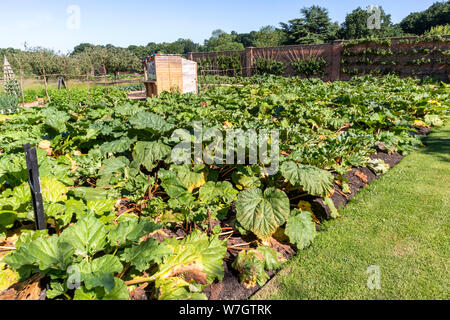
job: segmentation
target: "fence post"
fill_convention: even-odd
[[[44,86],[46,95],[48,102],[51,102],[51,100],[48,93],[48,89],[46,75],[44,63],[44,57],[42,51],[40,54],[41,59],[42,73],[43,71]]]
[[[339,41],[334,41],[331,47],[331,70],[330,81],[333,81],[340,80],[341,68],[341,59],[343,46],[342,45],[342,41],[337,40]]]
[[[43,199],[41,189],[39,171],[37,156],[36,148],[30,148],[30,144],[28,142],[24,147],[25,153],[28,172],[28,180],[30,188],[32,200],[34,211],[34,216],[35,220],[36,230],[42,230],[46,229],[45,212],[44,214]]]
[[[245,59],[245,66],[246,70],[245,75],[247,77],[251,77],[252,75],[254,61],[253,50],[255,48],[251,47],[247,47],[249,48],[246,48],[244,53]]]

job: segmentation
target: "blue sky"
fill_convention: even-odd
[[[327,8],[333,21],[342,22],[347,14],[359,6],[365,8],[370,5],[381,5],[392,17],[394,22],[398,22],[410,13],[425,10],[437,0],[424,0],[418,1],[406,0],[341,0],[337,1],[307,0],[194,0],[187,1],[175,0],[130,0],[126,1],[114,0],[2,0],[0,4],[1,19],[0,26],[0,48],[9,47],[22,48],[25,42],[30,46],[41,46],[65,52],[72,50],[74,46],[82,42],[98,44],[113,44],[119,46],[127,46],[133,44],[145,45],[150,42],[174,41],[180,38],[188,38],[200,43],[211,35],[212,31],[219,28],[227,32],[234,30],[241,33],[256,30],[265,25],[277,26],[282,22],[298,17],[300,9],[316,4]],[[80,7],[80,29],[71,29],[67,28],[67,21],[70,16],[66,11],[71,4]]]

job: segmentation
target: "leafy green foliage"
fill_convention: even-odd
[[[305,59],[299,59],[291,63],[295,71],[298,75],[311,76],[323,75],[325,71],[324,70],[327,65],[327,64],[326,60],[322,57],[316,57],[310,56]]]
[[[18,110],[19,100],[17,96],[13,95],[0,94],[0,114],[12,114],[17,112]]]
[[[286,68],[286,66],[283,62],[275,60],[276,59],[269,59],[260,57],[255,60],[254,65],[255,63],[256,74],[264,74],[281,75],[285,72]]]
[[[327,171],[319,169],[315,167],[302,165],[291,161],[286,161],[288,162],[284,162],[280,168],[282,175],[294,186],[300,187],[311,195],[322,196],[328,195],[331,191],[333,187],[332,183],[334,179],[333,175]]]
[[[285,230],[286,235],[289,237],[291,243],[296,245],[299,250],[302,250],[309,246],[313,241],[316,235],[316,226],[312,219],[312,214],[307,211],[300,211],[296,209],[291,212],[291,213],[288,219]]]
[[[358,77],[346,82],[325,83],[317,79],[286,78],[268,76],[245,79],[242,86],[214,87],[199,95],[161,94],[158,98],[141,101],[124,100],[112,90],[108,97],[102,89],[97,101],[89,102],[92,92],[66,99],[67,92],[56,93],[55,102],[42,108],[26,108],[0,124],[0,236],[4,237],[10,232],[21,233],[15,250],[5,258],[5,268],[25,279],[38,272],[50,278],[49,299],[129,299],[127,285],[151,281],[155,299],[204,299],[204,287],[223,277],[223,263],[227,248],[219,222],[228,219],[235,220],[233,226],[243,235],[254,235],[264,241],[283,228],[293,244],[301,248],[309,245],[314,235],[312,218],[305,212],[291,211],[291,207],[298,205],[298,197],[321,197],[331,194],[334,177],[344,185],[344,176],[350,168],[370,166],[370,157],[379,147],[389,152],[406,153],[421,145],[420,136],[412,135],[418,126],[440,125],[449,103],[448,86],[442,83],[423,83],[411,79]],[[265,175],[267,167],[247,163],[238,165],[174,164],[170,156],[175,143],[171,136],[175,128],[194,129],[193,122],[202,120],[204,128],[216,128],[224,133],[228,129],[275,129],[279,131],[280,171],[272,176]],[[37,150],[48,232],[26,231],[34,221],[23,143],[38,145]],[[257,253],[242,254],[235,266],[243,272],[242,281],[251,284],[264,282],[266,270],[276,269],[281,258],[268,249],[259,248]],[[335,219],[340,215],[329,197],[324,202]],[[169,238],[183,230],[187,233],[183,239]],[[68,284],[79,284],[75,292]]]
[[[133,266],[139,271],[143,272],[149,268],[151,264],[161,264],[163,257],[170,255],[172,252],[168,247],[163,244],[159,244],[155,239],[149,239],[137,246],[133,246],[125,249],[123,253],[120,258],[124,261],[131,264]]]
[[[266,270],[276,270],[281,267],[281,266],[285,260],[281,254],[270,248],[261,246],[256,249],[250,250],[245,250],[241,251],[236,259],[233,263],[233,268],[239,272],[239,278],[242,284],[247,288],[251,288],[257,285],[262,286],[269,280]]]
[[[242,226],[256,234],[260,239],[268,239],[276,230],[280,226],[285,222],[289,214],[290,208],[289,199],[283,191],[273,188],[268,188],[263,192],[259,189],[249,189],[241,192],[236,203],[237,219]]]
[[[75,254],[84,258],[95,254],[103,249],[106,243],[106,236],[107,232],[105,226],[97,219],[92,215],[86,215],[80,219],[77,223],[67,228],[61,235],[62,241],[71,244],[74,249],[75,247]]]

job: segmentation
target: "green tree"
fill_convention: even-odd
[[[140,71],[142,65],[140,60],[130,51],[126,49],[112,46],[111,46],[106,49],[106,54],[105,65],[107,73],[114,73],[116,80],[119,72],[134,71]]]
[[[279,46],[283,44],[286,40],[286,39],[285,35],[283,31],[272,26],[264,26],[257,32],[255,32],[255,36],[254,45],[256,47],[264,47]]]
[[[336,23],[332,23],[327,9],[315,5],[309,8],[305,8],[301,9],[301,18],[291,20],[287,23],[281,23],[282,29],[286,35],[285,44],[315,44],[327,42],[335,40],[340,26]]]
[[[88,43],[82,43],[74,47],[73,51],[72,51],[71,55],[75,55],[84,52],[87,48],[91,48],[95,47],[95,45]]]
[[[212,32],[212,36],[207,40],[205,40],[204,49],[206,51],[222,51],[243,50],[245,45],[236,41],[236,36],[227,33],[219,29]]]
[[[390,14],[386,14],[382,7],[379,7],[380,11],[380,29],[368,29],[368,21],[370,17],[373,13],[371,13],[366,10],[363,10],[360,6],[346,16],[344,23],[342,24],[338,34],[339,38],[344,39],[358,39],[370,37],[387,37],[398,36],[402,35],[402,30],[396,26],[392,23]]]
[[[39,47],[34,48],[27,48],[26,60],[30,67],[32,74],[42,76],[43,74],[43,66],[47,77],[51,75],[61,75],[65,73],[64,62],[60,55],[52,50]]]
[[[431,28],[436,26],[450,24],[450,1],[446,1],[442,2],[437,2],[424,11],[412,13],[405,18],[399,23],[404,32],[413,34],[420,35],[431,29]]]

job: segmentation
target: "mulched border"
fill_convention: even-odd
[[[237,253],[232,253],[228,252],[224,262],[224,268],[225,276],[221,282],[214,283],[206,288],[204,292],[207,296],[209,300],[247,300],[263,288],[258,285],[253,288],[248,289],[239,282],[237,271],[233,269],[231,265]],[[331,198],[336,208],[339,210],[345,207],[350,201],[354,197],[365,187],[375,180],[384,175],[377,176],[367,167],[361,168],[354,168],[343,176],[348,179],[351,193],[347,194],[343,193],[341,188],[338,184],[334,183],[334,192]],[[331,212],[329,207],[323,203],[323,198],[317,197],[305,197],[303,200],[310,202],[315,216],[321,220],[327,220],[331,219]],[[370,159],[381,159],[392,168],[396,166],[404,157],[398,153],[389,154],[382,151],[371,156]],[[274,249],[282,253],[288,260],[294,257],[297,252],[287,244],[275,242]],[[421,128],[411,134],[426,136],[431,132],[431,128]],[[243,238],[235,237],[230,239],[234,244],[240,242],[246,242]],[[268,273],[270,281],[278,272],[270,271]],[[319,230],[321,226],[316,226]]]

